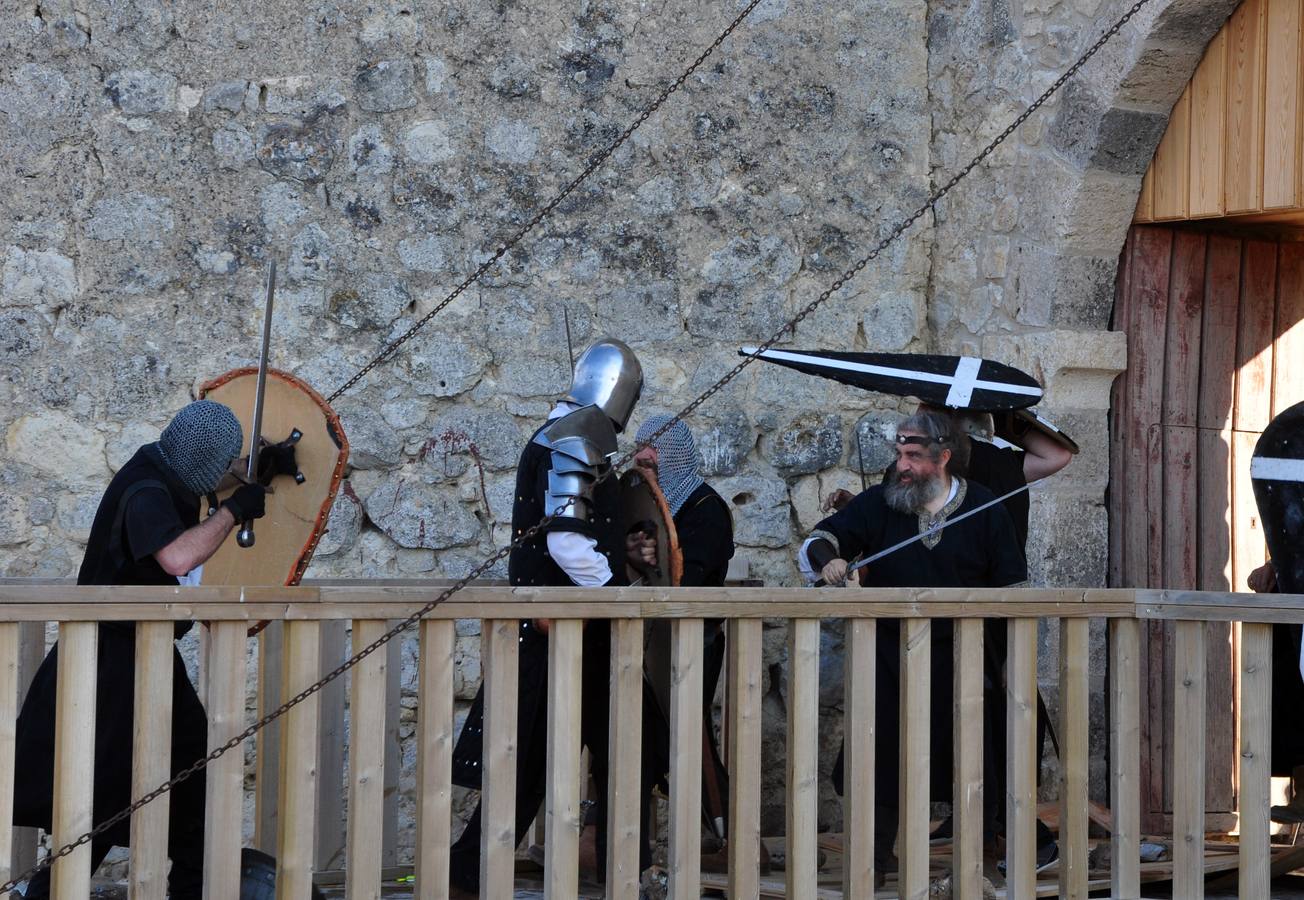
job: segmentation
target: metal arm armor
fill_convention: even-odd
[[[593,489],[595,481],[610,464],[610,459],[617,451],[617,437],[611,420],[597,406],[586,406],[555,420],[536,435],[535,442],[551,450],[551,465],[547,477],[544,500],[544,511],[548,516],[555,513],[588,522],[593,519]]]

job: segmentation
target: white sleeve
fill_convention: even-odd
[[[804,541],[799,550],[797,556],[797,561],[800,572],[807,583],[812,583],[820,579],[819,573],[814,570],[808,555],[808,550],[811,544],[818,539],[824,539],[823,536],[812,536]]]
[[[596,541],[592,538],[576,532],[554,531],[547,534],[547,545],[549,554],[577,586],[601,586],[612,580],[612,574],[607,558],[598,551]]]

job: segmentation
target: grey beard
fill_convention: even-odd
[[[888,506],[895,511],[906,514],[916,514],[923,510],[927,503],[937,497],[941,492],[941,479],[934,477],[921,481],[902,482],[898,473],[894,469],[884,489],[884,499]]]

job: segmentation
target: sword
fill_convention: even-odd
[[[262,341],[256,387],[250,449],[247,468],[247,478],[252,484],[257,478],[257,472],[269,352],[274,294],[276,278],[276,261],[271,259],[268,277]],[[251,547],[256,543],[252,519],[243,523],[237,534],[237,544],[243,548]]]

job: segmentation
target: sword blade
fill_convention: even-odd
[[[267,286],[262,339],[256,387],[250,450],[248,461],[247,476],[251,481],[256,478],[261,432],[269,354],[274,296],[276,277],[276,263],[274,259],[270,261]]]

